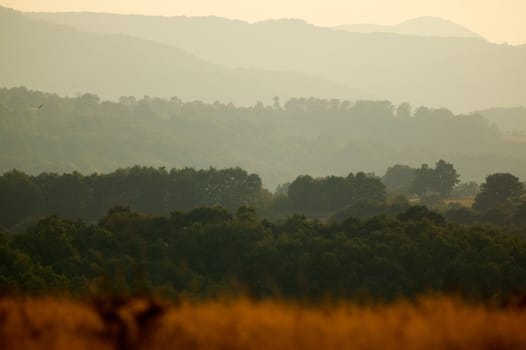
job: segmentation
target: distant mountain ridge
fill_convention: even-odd
[[[16,11],[0,7],[0,86],[10,87],[24,85],[28,87],[68,95],[87,92],[94,93],[105,99],[116,99],[121,96],[134,96],[141,97],[146,95],[165,97],[177,96],[186,100],[221,101],[252,105],[258,100],[271,101],[275,95],[284,99],[297,96],[314,96],[358,98],[356,92],[345,85],[298,72],[272,71],[267,69],[231,68],[208,62],[172,45],[127,35],[84,32],[63,24],[59,25],[29,18]]]
[[[32,13],[25,16],[49,22],[68,25],[81,30],[102,33],[123,34],[175,46],[208,61],[228,67],[300,72],[367,92],[375,98],[387,99],[397,103],[406,101],[415,106],[445,107],[464,113],[499,106],[526,106],[526,46],[497,45],[477,37],[438,37],[377,33],[365,34],[314,26],[301,20],[272,20],[254,23],[215,17],[161,17],[88,13]]]
[[[281,101],[281,106],[260,104],[246,108],[230,104],[183,101],[177,98],[163,99],[152,96],[138,99],[124,98],[117,102],[101,101],[92,95],[65,97],[22,88],[0,89],[0,172],[18,169],[35,174],[44,171],[106,172],[136,164],[174,167],[218,168],[239,166],[250,172],[258,173],[269,188],[293,179],[301,173],[316,176],[336,175],[345,176],[351,172],[363,171],[383,174],[389,165],[404,164],[414,167],[443,158],[453,163],[464,181],[482,181],[486,175],[496,171],[509,172],[526,179],[526,137],[504,134],[479,115],[455,115],[446,109],[398,109],[387,101],[347,101],[309,98]]]
[[[510,108],[493,108],[485,110],[479,111],[474,112],[474,114],[478,114],[484,117],[490,121],[496,124],[503,130],[510,132],[521,133],[526,136],[526,107],[512,107]]]
[[[334,28],[352,32],[365,33],[392,33],[404,35],[412,35],[438,37],[468,37],[481,38],[480,35],[460,25],[448,20],[437,17],[420,17],[408,20],[395,25],[360,24],[355,24],[341,25]]]

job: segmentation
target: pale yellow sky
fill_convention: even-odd
[[[356,23],[394,24],[404,20],[421,16],[436,16],[445,18],[467,27],[494,42],[516,44],[526,44],[526,0],[0,0],[0,5],[26,11],[89,11],[173,16],[177,15],[198,16],[214,15],[224,17],[255,21],[272,18],[300,18],[312,23],[325,26]]]

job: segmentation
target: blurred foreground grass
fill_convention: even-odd
[[[496,308],[464,303],[451,298],[425,298],[415,303],[402,302],[380,306],[358,306],[350,304],[303,307],[279,302],[253,302],[246,300],[170,304],[152,299],[130,298],[117,299],[113,298],[83,301],[55,298],[25,298],[8,297],[0,299],[0,349],[227,349],[389,349],[526,349],[526,310],[518,307]]]

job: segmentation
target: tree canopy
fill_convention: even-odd
[[[436,163],[435,168],[430,168],[427,164],[423,164],[420,168],[415,170],[414,174],[414,178],[409,188],[410,192],[417,194],[425,198],[428,193],[435,193],[444,198],[448,196],[456,185],[460,182],[459,178],[460,176],[452,164],[443,160],[440,160]]]
[[[475,202],[473,206],[475,209],[483,211],[497,208],[501,206],[506,207],[518,202],[525,193],[525,189],[523,185],[516,176],[508,173],[495,173],[487,177],[485,182],[480,187],[480,191],[476,197]]]
[[[337,298],[392,300],[401,297],[414,297],[424,292],[453,292],[471,298],[489,300],[496,297],[506,298],[519,291],[526,292],[526,238],[481,227],[469,227],[445,222],[442,216],[423,207],[411,207],[396,218],[377,216],[364,220],[349,218],[338,223],[324,223],[295,214],[280,222],[272,223],[261,219],[250,207],[240,206],[235,216],[220,207],[201,207],[185,212],[177,211],[165,216],[145,215],[121,206],[110,209],[97,223],[89,224],[81,221],[61,219],[55,216],[45,218],[14,235],[0,237],[0,291],[14,291],[36,294],[61,291],[83,296],[87,290],[102,289],[103,293],[158,292],[173,297],[207,298],[238,290],[256,298],[275,296],[300,300],[320,300],[328,297]]]

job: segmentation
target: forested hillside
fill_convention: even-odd
[[[241,167],[260,176],[265,187],[273,190],[278,184],[292,181],[299,175],[323,176],[332,175],[346,176],[351,172],[374,172],[381,176],[390,165],[403,164],[415,167],[444,158],[453,163],[465,182],[473,180],[480,182],[488,175],[497,171],[512,173],[526,179],[526,139],[504,134],[482,117],[475,115],[455,115],[446,109],[413,108],[406,104],[395,106],[389,101],[353,101],[333,99],[297,98],[286,101],[275,100],[272,105],[257,103],[250,107],[238,107],[231,104],[184,101],[175,97],[170,99],[123,97],[118,102],[102,101],[95,95],[87,94],[76,97],[66,97],[19,88],[0,89],[0,172],[16,169],[32,174],[52,172],[108,173],[118,168],[136,165],[175,168]]]

